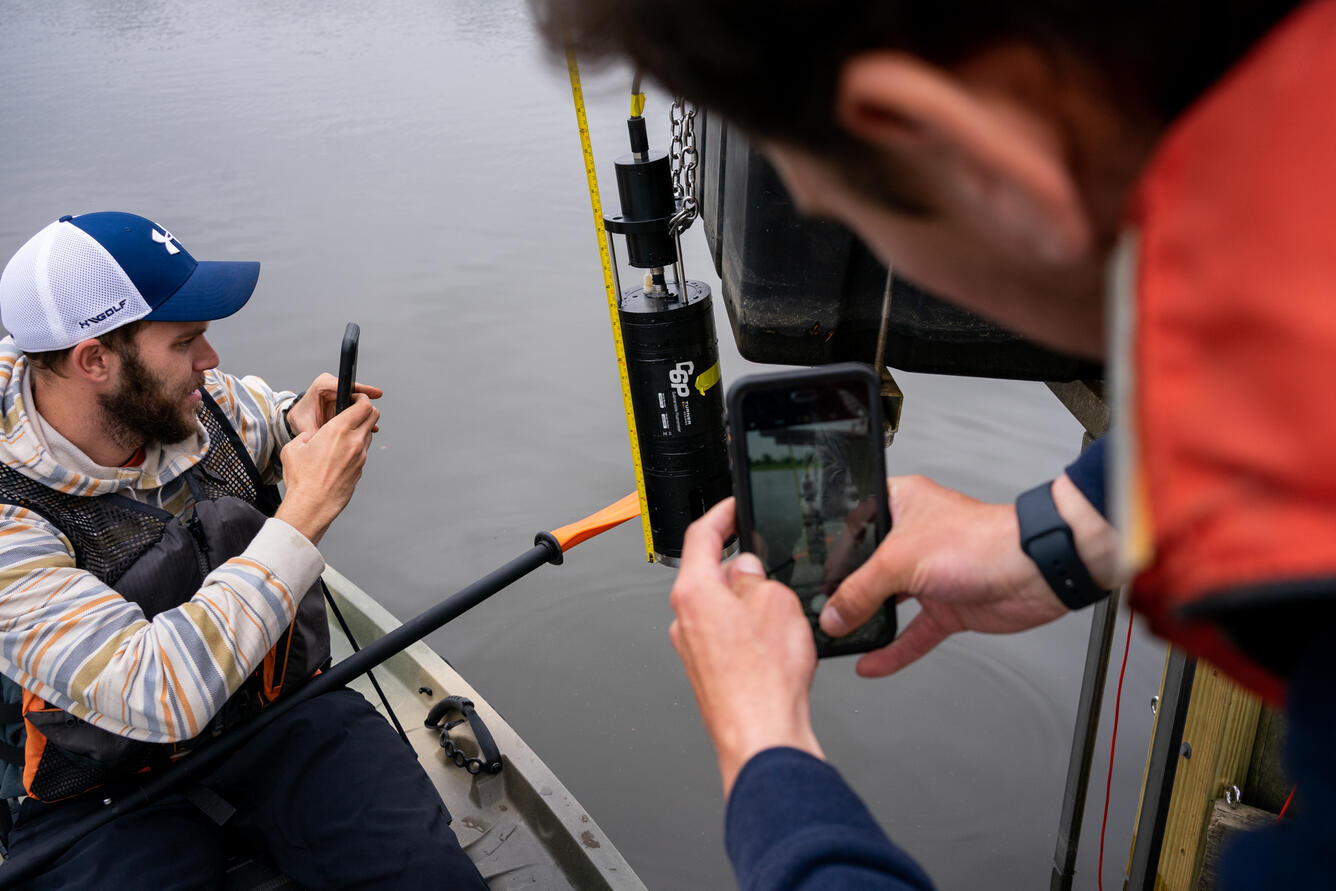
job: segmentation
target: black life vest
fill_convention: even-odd
[[[243,551],[280,502],[276,487],[266,485],[227,416],[206,391],[198,415],[210,439],[205,456],[184,475],[196,502],[192,512],[185,520],[117,493],[88,497],[60,493],[0,464],[0,502],[32,509],[65,534],[74,547],[76,566],[92,573],[127,600],[139,605],[147,618],[186,603],[201,588],[206,574]],[[24,690],[21,710],[26,738],[18,747],[4,746],[0,755],[11,762],[21,754],[25,793],[44,801],[61,800],[158,764],[196,742],[161,744],[140,742],[99,729]],[[210,722],[199,737],[216,735],[242,722],[261,707],[298,687],[329,662],[329,634],[320,579],[301,598],[296,617],[261,663]]]

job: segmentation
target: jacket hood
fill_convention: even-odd
[[[131,489],[155,489],[174,479],[201,459],[207,447],[207,434],[198,423],[196,434],[184,442],[167,445],[153,444],[146,445],[144,460],[139,466],[115,468],[98,465],[80,452],[73,456],[83,460],[61,462],[56,455],[57,447],[44,441],[26,394],[32,391],[24,385],[30,367],[10,336],[0,341],[0,409],[3,429],[0,435],[0,461],[27,477],[55,489],[72,494],[90,496]],[[62,448],[73,448],[66,442]]]

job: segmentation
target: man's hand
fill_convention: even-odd
[[[314,433],[335,416],[338,381],[336,376],[326,372],[317,377],[299,400],[292,404],[288,410],[287,421],[294,434]],[[364,394],[371,399],[378,399],[384,394],[382,389],[369,385],[354,383],[354,394]]]
[[[809,692],[817,661],[811,631],[795,593],[780,583],[766,580],[759,559],[746,553],[725,566],[719,563],[724,542],[734,529],[734,498],[723,501],[690,526],[685,537],[680,567],[670,598],[677,617],[669,629],[671,641],[681,657],[704,720],[717,751],[725,798],[746,761],[762,750],[778,746],[791,746],[824,757],[810,723]]]
[[[348,409],[325,423],[314,432],[303,431],[283,449],[280,457],[284,471],[285,497],[275,516],[293,526],[315,545],[349,501],[363,470],[370,443],[381,413],[371,404],[369,394],[359,392]]]
[[[1020,546],[1015,505],[983,503],[914,475],[889,479],[892,530],[868,561],[845,580],[822,611],[821,626],[829,634],[840,637],[867,621],[886,599],[918,598],[922,609],[891,645],[862,656],[855,667],[860,675],[873,677],[892,674],[926,654],[952,633],[968,630],[991,633],[1015,632],[1037,627],[1068,612]],[[1077,549],[1095,581],[1108,589],[1114,586],[1115,532],[1064,475],[1052,484],[1057,508],[1073,529]]]

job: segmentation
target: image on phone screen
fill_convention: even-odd
[[[754,539],[751,548],[761,559],[769,576],[795,590],[812,627],[819,650],[832,641],[817,625],[821,609],[843,579],[871,556],[877,545],[878,505],[886,484],[879,467],[880,431],[873,428],[865,390],[853,385],[828,384],[808,389],[749,392],[744,401],[745,450],[749,476]],[[838,641],[842,647],[884,643],[885,623],[878,612],[878,618]]]

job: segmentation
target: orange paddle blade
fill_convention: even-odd
[[[585,518],[552,531],[552,535],[556,538],[564,552],[586,540],[638,516],[640,512],[640,504],[637,492],[632,492],[620,500]]]

